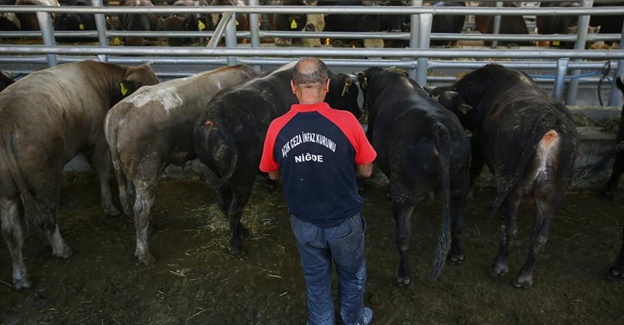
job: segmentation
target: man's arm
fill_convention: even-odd
[[[373,168],[373,164],[371,163],[369,164],[357,164],[355,165],[356,169],[356,176],[366,178],[371,176]]]

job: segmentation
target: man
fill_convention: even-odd
[[[292,227],[298,247],[307,287],[308,325],[335,325],[334,305],[331,292],[332,260],[335,264],[339,280],[340,316],[344,325],[368,325],[373,317],[372,309],[364,307],[363,297],[366,278],[366,268],[364,243],[365,223],[362,215],[363,199],[357,192],[356,177],[369,177],[376,154],[355,117],[349,112],[331,109],[323,100],[329,88],[328,69],[321,60],[314,58],[304,58],[295,65],[290,87],[300,103],[291,106],[290,111],[273,121],[269,127],[260,164],[260,170],[268,173],[271,179],[282,179]]]

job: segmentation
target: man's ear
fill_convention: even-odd
[[[329,92],[329,87],[331,79],[329,77],[326,81],[324,88],[325,92]]]
[[[290,83],[292,92],[294,93],[292,94],[296,94],[296,87],[293,80],[291,80]]]

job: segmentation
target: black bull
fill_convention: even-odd
[[[624,171],[624,152],[620,151],[616,156],[611,176],[609,180],[602,191],[602,195],[606,197],[612,198],[617,188],[620,179]],[[610,269],[610,276],[619,280],[624,281],[624,227],[622,230],[622,245],[616,258]],[[621,115],[619,130],[618,134],[616,138],[617,142],[621,142],[624,141],[624,106],[623,106]],[[624,83],[621,78],[617,77],[615,83],[620,90],[624,95]]]
[[[289,110],[292,104],[297,103],[297,99],[290,89],[290,83],[294,63],[290,63],[264,77],[255,79],[238,86],[219,92],[206,108],[194,130],[194,143],[196,154],[205,168],[204,173],[209,183],[216,187],[218,206],[228,219],[231,233],[230,252],[236,255],[242,253],[242,240],[248,236],[248,232],[240,222],[244,208],[250,197],[255,178],[259,173],[259,164],[266,132],[271,121]],[[330,88],[325,100],[331,107],[350,111],[359,118],[360,112],[357,102],[358,89],[355,80],[346,75],[330,73]]]
[[[431,91],[431,95],[457,114],[465,127],[472,132],[471,146],[472,156],[470,171],[471,187],[486,164],[496,180],[497,194],[490,207],[492,212],[498,212],[501,219],[499,251],[490,269],[491,276],[502,276],[508,272],[507,259],[511,242],[517,231],[516,217],[518,208],[523,199],[536,200],[537,216],[529,241],[529,252],[526,262],[513,283],[518,287],[528,287],[532,285],[535,260],[543,249],[548,238],[550,222],[563,202],[572,172],[576,153],[577,135],[573,118],[568,108],[548,96],[526,75],[492,63],[470,73],[449,87],[440,87]]]
[[[429,192],[438,189],[442,198],[442,209],[443,221],[433,274],[434,279],[439,276],[449,250],[451,254],[449,258],[450,262],[462,262],[463,258],[460,242],[463,225],[463,216],[468,187],[468,169],[470,158],[470,149],[468,139],[462,126],[457,117],[433,99],[414,81],[399,73],[378,68],[370,68],[358,77],[364,94],[364,110],[369,109],[367,136],[378,154],[376,163],[389,179],[393,213],[396,227],[396,242],[400,257],[397,281],[397,285],[411,285],[411,274],[408,261],[408,251],[411,240],[411,217],[416,203],[428,196]]]

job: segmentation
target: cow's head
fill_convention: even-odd
[[[138,66],[128,68],[124,77],[124,80],[118,83],[119,91],[119,95],[120,99],[129,96],[141,87],[147,85],[153,85],[159,82],[158,78],[154,72],[151,68],[149,64],[143,64]]]
[[[462,99],[460,95],[456,90],[454,86],[445,86],[443,87],[435,87],[437,88],[425,87],[423,88],[430,96],[441,104],[441,105],[455,113],[459,119],[461,123],[464,128],[469,128],[469,117],[473,107],[469,105]]]
[[[330,73],[330,88],[325,101],[334,108],[349,111],[357,118],[361,117],[362,112],[358,103],[358,95],[359,93],[357,83],[355,76],[343,73],[336,73],[338,74]]]

